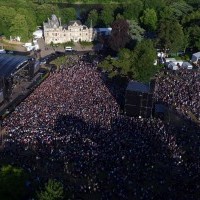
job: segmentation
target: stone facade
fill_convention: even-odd
[[[82,24],[79,20],[74,21],[70,21],[68,25],[61,25],[61,19],[56,17],[56,15],[52,15],[50,20],[48,17],[48,21],[47,23],[43,23],[44,33],[45,44],[50,44],[52,41],[54,44],[59,43],[63,43],[71,41],[77,42],[80,41],[86,41],[90,42],[94,40],[96,35],[96,31],[92,28],[88,28],[87,26],[83,25]]]

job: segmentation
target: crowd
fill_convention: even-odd
[[[0,154],[0,160],[7,160],[12,164],[24,168],[32,177],[31,183],[41,183],[49,178],[55,178],[63,183],[71,199],[79,197],[86,199],[100,199],[104,200],[119,199],[194,199],[198,195],[200,184],[198,176],[199,169],[199,127],[191,128],[183,125],[180,130],[157,119],[130,118],[120,114],[119,106],[111,93],[116,93],[120,91],[109,82],[105,83],[102,72],[97,69],[98,61],[92,63],[83,60],[81,56],[69,57],[69,63],[62,66],[58,72],[52,72],[48,78],[28,97],[27,97],[3,123],[7,131],[7,136],[5,140],[4,149]],[[166,78],[165,84],[177,82]],[[167,87],[165,93],[169,91]],[[160,96],[164,99],[168,97]]]
[[[176,108],[177,111],[185,116],[189,118],[191,118],[191,114],[194,115],[197,120],[200,120],[200,100],[199,102],[200,94],[200,71],[198,70],[194,70],[180,69],[174,74],[170,74],[166,76],[158,76],[157,81],[157,86],[155,92],[155,97],[157,101],[161,101]]]

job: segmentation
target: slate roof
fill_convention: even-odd
[[[3,77],[8,77],[13,73],[18,70],[23,63],[28,62],[28,61],[30,58],[26,56],[13,55],[5,54],[0,54],[0,76]]]
[[[82,25],[81,21],[79,20],[72,20],[74,21],[70,21],[68,24],[68,26],[73,26],[75,22],[76,23],[79,25]]]
[[[150,92],[150,88],[149,85],[144,84],[136,81],[130,81],[128,84],[127,89],[126,90],[139,92],[146,93]]]

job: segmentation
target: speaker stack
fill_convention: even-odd
[[[124,110],[126,115],[128,116],[135,117],[139,117],[148,118],[152,116],[153,104],[153,97],[152,88],[149,86],[145,85],[142,83],[131,81],[128,85],[125,96],[125,105]]]

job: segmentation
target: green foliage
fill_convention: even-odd
[[[193,9],[193,8],[185,2],[183,1],[179,2],[174,2],[164,8],[163,11],[161,11],[160,15],[162,20],[166,20],[167,18],[167,20],[178,19],[182,19],[182,17],[187,16],[189,12],[190,13]]]
[[[38,200],[62,200],[64,197],[64,191],[63,187],[61,183],[54,180],[52,180],[50,179],[45,185],[45,186],[44,190],[37,194]]]
[[[73,41],[70,41],[62,44],[64,47],[69,46],[74,47],[72,46],[76,46],[75,45]]]
[[[179,22],[176,20],[171,21],[167,20],[168,21],[161,21],[160,26],[158,32],[159,43],[162,48],[166,49],[170,49],[170,51],[175,52],[185,47],[186,42],[187,44],[186,38],[184,34],[183,29]]]
[[[65,8],[61,9],[60,13],[61,13],[62,24],[66,24],[70,22],[68,21],[75,20],[76,20],[76,10],[72,7],[68,7],[70,8]]]
[[[109,77],[113,77],[117,76],[126,77],[144,82],[148,82],[152,77],[160,68],[161,67],[153,65],[154,62],[156,58],[156,52],[154,47],[152,41],[148,40],[143,40],[143,41],[137,44],[136,48],[132,51],[128,49],[121,49],[118,54],[118,58],[112,58],[109,56],[102,62],[100,63],[100,67],[105,71],[108,73]]]
[[[189,14],[185,16],[184,17],[182,21],[183,24],[186,24],[186,26],[197,25],[199,24],[200,18],[200,10],[196,10],[198,11],[194,11]]]
[[[79,41],[80,45],[83,46],[89,46],[93,45],[93,42],[83,41]]]
[[[22,169],[16,168],[9,165],[7,166],[5,166],[1,167],[0,172],[0,199],[4,200],[19,200],[23,199],[24,195],[26,195],[25,183],[26,177]]]
[[[143,0],[144,5],[144,9],[151,8],[149,9],[153,9],[157,11],[161,10],[162,8],[166,6],[166,0]]]
[[[66,56],[62,56],[55,59],[56,60],[51,61],[51,64],[55,64],[57,67],[58,70],[62,65],[66,63],[68,59]]]
[[[101,11],[100,16],[101,23],[105,26],[108,27],[111,25],[114,20],[114,11],[112,7],[110,6],[105,6],[103,10]]]
[[[189,27],[187,30],[189,37],[189,43],[191,47],[194,47],[198,49],[199,51],[200,49],[200,36],[199,38],[200,34],[200,27],[198,25],[194,25],[194,26]]]
[[[35,15],[37,16],[36,22],[37,20],[37,25],[42,25],[43,23],[43,22],[47,21],[48,18],[53,14],[54,14],[59,17],[60,16],[59,14],[59,10],[57,6],[55,6],[48,4],[43,4],[41,5],[36,7],[35,11]]]
[[[89,28],[92,22],[92,27],[94,27],[98,24],[99,20],[99,16],[97,11],[98,10],[94,9],[90,11],[87,18],[86,24]]]
[[[24,15],[17,14],[13,20],[11,24],[10,30],[10,34],[15,37],[18,36],[20,36],[22,41],[27,41],[28,39],[28,26]]]
[[[157,15],[157,14],[155,10],[154,9],[150,9],[146,8],[148,9],[144,10],[143,16],[140,19],[141,21],[149,31],[155,31],[157,26],[157,20],[158,22]]]
[[[16,13],[15,9],[4,6],[0,7],[0,32],[6,36],[6,37],[10,37],[10,29],[12,22],[12,21],[14,18],[16,14]]]
[[[125,19],[129,20],[133,20],[137,21],[139,16],[143,9],[143,2],[139,0],[132,0],[134,1],[130,4],[123,4],[123,8],[124,10],[123,15]]]
[[[137,22],[133,20],[129,20],[131,21],[128,21],[129,25],[129,35],[130,35],[132,40],[135,40],[140,42],[143,38],[143,37],[145,30],[139,26]]]
[[[135,68],[137,68],[138,74],[137,80],[144,82],[149,82],[149,81],[160,68],[159,66],[153,64],[156,58],[156,51],[154,47],[153,42],[150,40],[143,40],[139,43],[138,43],[134,51],[134,64],[136,65]]]
[[[29,36],[32,36],[32,34],[36,29],[37,26],[35,13],[31,10],[30,9],[20,8],[17,10],[17,13],[25,16],[25,19],[27,23],[28,27],[28,32]]]

